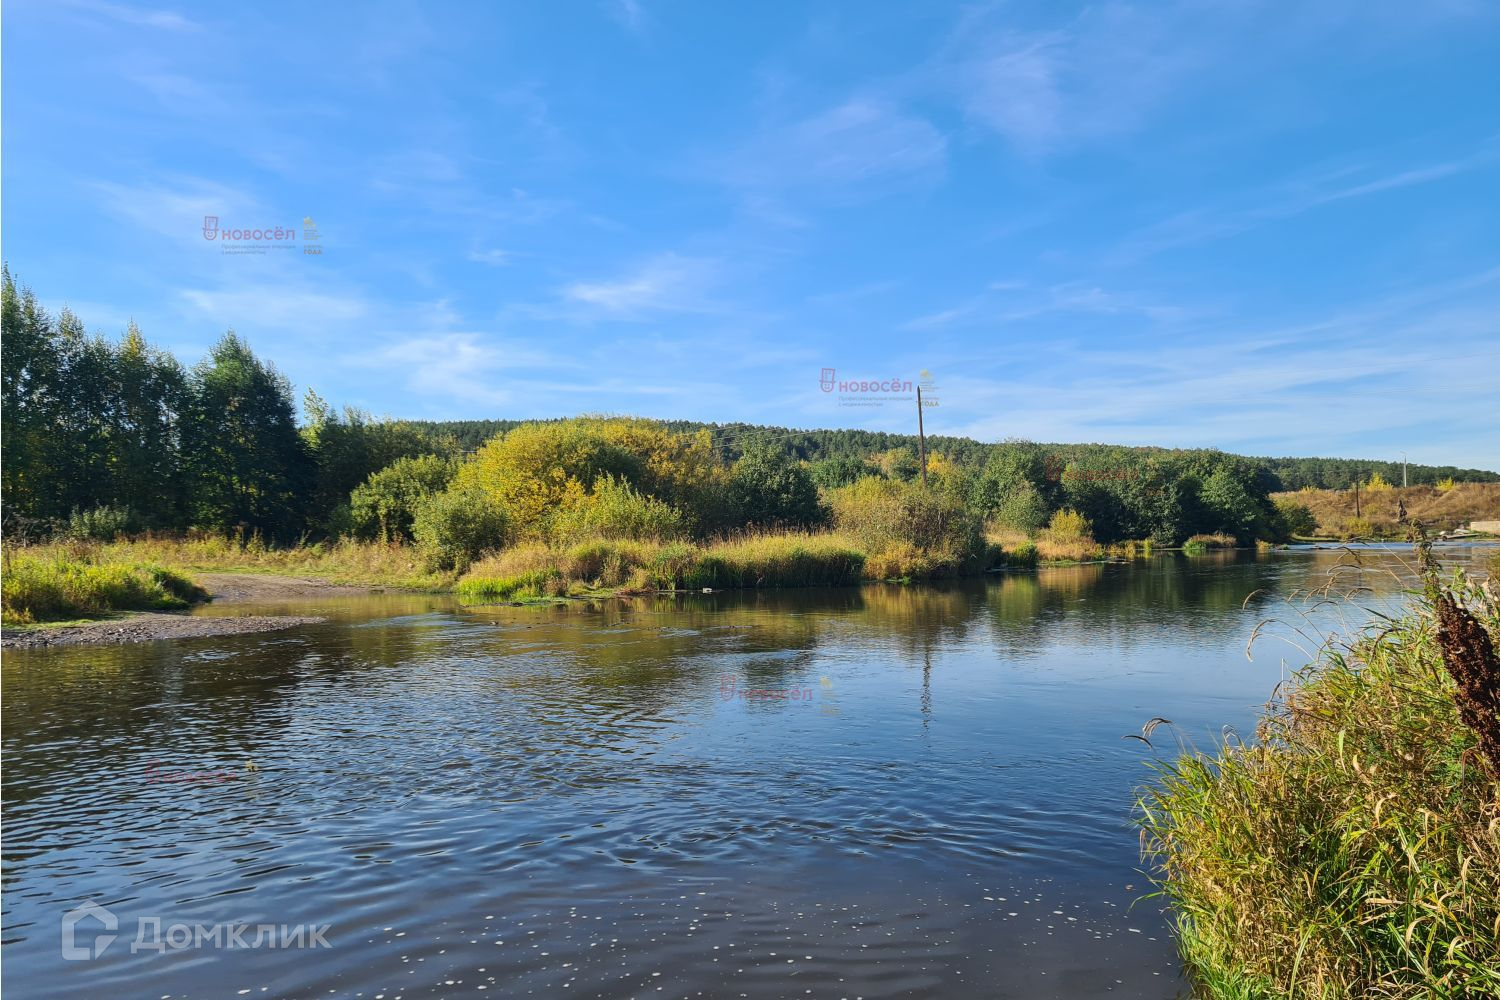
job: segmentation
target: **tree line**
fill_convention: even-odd
[[[254,533],[283,543],[310,536],[414,539],[425,524],[434,545],[462,546],[497,530],[486,512],[499,508],[511,532],[655,532],[675,537],[771,526],[815,527],[837,519],[853,524],[856,495],[897,521],[931,505],[919,491],[865,485],[834,502],[833,492],[873,479],[892,484],[920,483],[916,436],[857,430],[804,430],[733,423],[580,420],[431,422],[376,419],[355,409],[338,410],[309,390],[299,412],[290,381],[231,331],[192,367],[149,344],[133,323],[117,341],[90,333],[68,309],[52,316],[4,270],[3,486],[7,535],[197,529]],[[1168,544],[1204,532],[1244,539],[1286,537],[1293,526],[1271,492],[1382,476],[1400,482],[1400,465],[1331,459],[1252,459],[1209,450],[977,441],[940,435],[928,438],[928,493],[943,499],[931,516],[947,524],[956,517],[1033,535],[1061,510],[1080,514],[1099,542],[1150,538]],[[1410,466],[1411,482],[1500,479],[1480,470]]]

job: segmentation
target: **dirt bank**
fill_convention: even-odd
[[[264,632],[323,622],[323,617],[243,615],[193,615],[174,613],[136,613],[88,623],[6,629],[0,642],[6,648],[45,648],[74,645],[120,644],[161,640],[220,636]],[[293,598],[369,593],[371,588],[333,584],[312,579],[256,574],[218,573],[194,573],[194,577],[217,601],[247,603],[276,601]]]
[[[218,601],[233,602],[275,601],[293,598],[372,593],[372,588],[367,587],[335,584],[313,579],[250,573],[192,573],[193,577]]]
[[[196,616],[166,613],[141,613],[124,617],[81,624],[50,627],[6,628],[2,644],[6,648],[45,648],[74,645],[122,644],[159,640],[206,637],[263,632],[322,622],[324,618],[296,616]]]

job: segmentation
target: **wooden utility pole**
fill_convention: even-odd
[[[1356,519],[1361,516],[1360,506],[1359,485],[1358,481],[1356,480],[1353,486]]]
[[[919,426],[919,454],[921,478],[924,487],[928,485],[927,472],[927,462],[925,444],[925,434],[923,416],[923,405],[920,384],[917,388],[917,395]]]

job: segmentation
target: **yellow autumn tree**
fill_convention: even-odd
[[[490,440],[459,470],[454,489],[479,489],[503,508],[513,528],[521,535],[545,536],[552,520],[595,501],[596,487],[602,482],[629,484],[641,497],[661,500],[685,511],[694,522],[708,516],[722,472],[707,431],[677,435],[658,422],[635,418],[580,418],[553,422],[525,424]]]

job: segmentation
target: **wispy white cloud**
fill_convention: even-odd
[[[212,289],[182,289],[177,295],[191,313],[209,320],[223,328],[308,332],[343,326],[372,314],[372,304],[362,296],[295,287],[285,283],[259,285],[240,283],[231,287]]]
[[[1369,165],[1346,166],[1304,178],[1293,178],[1212,207],[1184,211],[1135,232],[1124,241],[1116,256],[1125,259],[1135,259],[1165,250],[1230,237],[1272,222],[1288,219],[1330,204],[1434,183],[1472,172],[1500,168],[1500,142],[1492,138],[1473,152],[1442,161],[1370,176],[1373,170]]]
[[[61,4],[76,11],[94,15],[100,19],[140,27],[172,31],[190,31],[199,29],[198,23],[175,11],[108,2],[104,0],[58,0]]]
[[[966,358],[946,365],[958,374],[942,378],[945,413],[955,431],[984,439],[1019,436],[1048,441],[1094,440],[1134,444],[1217,447],[1259,453],[1367,455],[1372,434],[1392,450],[1409,449],[1422,461],[1500,467],[1500,453],[1492,443],[1454,429],[1473,426],[1481,401],[1500,397],[1500,321],[1495,294],[1500,267],[1461,278],[1414,290],[1344,312],[1312,316],[1295,325],[1191,323],[1143,348],[1139,343],[1115,346],[1058,335],[1044,357]]]
[[[1012,5],[997,3],[968,9],[937,59],[917,75],[951,95],[971,121],[1000,135],[1022,152],[1039,155],[1135,132],[1171,105],[1189,102],[1240,74],[1261,72],[1291,51],[1308,51],[1334,37],[1341,46],[1373,46],[1372,51],[1405,43],[1418,32],[1477,15],[1473,4],[1413,4],[1373,0],[1311,4],[1279,0],[1250,3],[1204,3],[1188,0],[1143,4],[1121,0],[1104,0],[1081,7],[1048,5],[1048,9],[1068,11],[1045,26],[1025,26]]]
[[[263,209],[258,200],[244,190],[196,177],[177,176],[162,179],[161,183],[137,184],[99,181],[85,182],[84,187],[91,192],[106,213],[138,230],[183,240],[201,240],[204,216],[219,216],[223,226],[238,223],[256,226],[281,222],[294,225],[296,218],[282,219],[262,217]]]
[[[896,329],[904,331],[933,330],[966,322],[974,325],[1008,323],[1066,313],[1139,317],[1157,324],[1175,323],[1203,312],[1202,308],[1164,302],[1141,293],[1113,291],[1087,281],[1069,281],[1034,289],[1020,281],[996,281],[988,284],[983,292],[969,297],[952,306],[915,317],[900,324]]]
[[[763,192],[816,190],[841,197],[856,198],[881,185],[933,180],[943,175],[948,140],[932,123],[881,98],[856,96],[811,115],[766,126],[727,157],[719,157],[711,166],[712,175],[744,189]]]
[[[497,267],[511,264],[514,255],[509,251],[497,248],[471,250],[467,257],[471,261]]]
[[[1193,72],[1204,65],[1221,28],[1196,16],[1192,5],[1150,6],[1110,2],[1090,6],[1061,26],[1040,30],[1017,30],[1004,10],[982,10],[965,17],[937,66],[941,82],[955,94],[969,119],[998,133],[1025,152],[1042,153],[1074,142],[1132,131]]]
[[[536,350],[503,343],[475,332],[431,332],[399,338],[371,352],[362,352],[346,359],[351,366],[383,369],[402,381],[409,392],[492,406],[513,406],[525,392],[533,391],[531,377],[518,374],[529,370],[559,367],[561,359]]]
[[[666,253],[651,257],[623,275],[607,280],[574,282],[561,290],[564,299],[618,318],[661,312],[704,312],[715,308],[708,294],[717,278],[718,267],[715,261]]]
[[[637,0],[607,0],[606,9],[609,15],[629,31],[639,33],[645,29],[647,18],[646,12]]]

